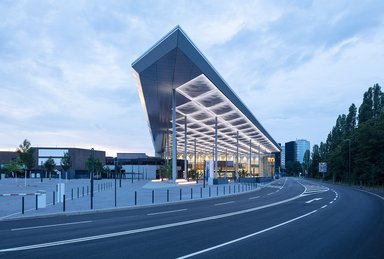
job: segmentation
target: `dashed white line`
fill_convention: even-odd
[[[161,225],[143,228],[111,233],[91,236],[84,237],[50,242],[31,245],[0,249],[0,253],[15,251],[21,251],[40,248],[58,246],[63,245],[90,241],[94,240],[98,240],[115,237],[129,235],[137,233],[141,233],[151,231],[186,225],[208,221],[229,217],[243,214],[252,212],[271,207],[289,202],[298,199],[302,197],[300,194],[291,198],[273,203],[261,206],[243,210],[212,216],[190,220],[179,222]],[[278,226],[276,224],[275,228]],[[317,211],[313,211],[313,213]]]
[[[238,242],[249,238],[263,233],[274,229],[285,225],[300,219],[308,216],[318,211],[316,210],[315,210],[308,213],[292,219],[273,226],[259,231],[242,237],[223,243],[209,248],[192,253],[178,258],[178,259],[182,259],[191,257],[207,252]]]
[[[55,224],[47,225],[37,226],[29,227],[19,228],[11,229],[11,231],[29,230],[30,229],[48,228],[53,227],[64,226],[71,225],[84,224],[94,222],[92,221],[81,221],[79,222],[63,223],[59,224]]]
[[[314,202],[312,201],[317,201],[323,199],[321,198],[315,198],[311,200],[304,202],[308,204]]]
[[[272,195],[274,192],[270,193],[266,194],[268,195]]]
[[[250,200],[259,198],[261,196],[256,196],[248,198]]]
[[[146,214],[149,216],[155,215],[166,214],[178,212],[185,211],[188,209],[178,209],[180,210],[175,210],[165,211],[152,213]]]
[[[233,203],[236,201],[229,201],[227,202],[214,204],[214,206],[219,206]]]
[[[327,207],[329,205],[325,205],[321,207],[322,209]]]

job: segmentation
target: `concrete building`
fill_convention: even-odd
[[[62,171],[62,177],[75,178],[89,178],[89,171],[86,164],[87,160],[91,157],[92,153],[91,149],[72,148],[50,147],[35,147],[34,158],[36,162],[36,167],[34,167],[34,171],[44,171],[43,165],[50,157],[54,160],[56,165],[56,169]],[[65,175],[60,165],[65,153],[67,153],[70,155],[72,162],[72,166],[69,171],[67,175]],[[94,150],[94,158],[99,160],[104,166],[105,163],[105,151]]]
[[[89,178],[89,172],[87,167],[86,162],[91,156],[92,152],[90,149],[73,148],[61,147],[33,147],[34,150],[33,157],[35,164],[30,173],[30,175],[28,171],[27,177],[40,177],[40,175],[46,176],[45,170],[43,165],[49,158],[53,159],[56,165],[56,170],[61,171],[61,177],[76,178]],[[17,152],[10,152],[0,151],[0,164],[8,163],[20,156]],[[69,171],[65,175],[60,165],[65,153],[68,153],[70,156],[72,161],[72,165]],[[105,151],[94,150],[94,157],[100,161],[104,165],[106,160],[105,155]],[[51,175],[51,177],[60,177],[57,175]]]

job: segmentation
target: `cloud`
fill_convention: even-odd
[[[101,1],[1,1],[0,6],[0,84],[0,148],[10,149],[17,146],[26,137],[39,146],[72,146],[103,149],[112,155],[118,152],[145,152],[152,155],[153,149],[144,115],[140,104],[134,79],[131,73],[131,63],[179,23],[222,76],[278,142],[283,142],[304,137],[314,142],[324,139],[339,113],[347,112],[348,107],[353,101],[358,105],[364,91],[375,83],[383,83],[382,69],[384,34],[382,12],[384,3],[380,1],[354,2],[340,0],[328,2],[310,1],[153,1],[116,1],[105,3]]]

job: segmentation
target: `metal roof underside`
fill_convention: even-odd
[[[214,143],[215,133],[215,117],[218,121],[218,153],[236,153],[236,135],[239,131],[239,153],[249,154],[250,143],[254,152],[268,153],[279,151],[279,146],[215,70],[189,39],[180,27],[176,27],[148,51],[132,64],[135,74],[141,102],[146,114],[156,154],[160,156],[165,150],[167,137],[171,143],[172,125],[172,89],[176,89],[176,107],[177,117],[176,122],[177,144],[178,153],[184,153],[184,139],[185,117],[187,118],[187,148],[189,153],[194,152],[194,142],[196,138],[196,148],[198,152],[211,154]]]

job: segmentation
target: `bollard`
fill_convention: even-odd
[[[202,187],[200,187],[200,198],[202,198]]]
[[[193,199],[193,188],[191,188],[191,199]]]
[[[35,194],[35,200],[36,210],[38,210],[38,196],[39,195]]]
[[[217,196],[219,196],[219,186],[217,186],[216,190],[217,188]]]
[[[24,214],[24,198],[26,197],[22,196],[22,214]]]
[[[154,190],[152,190],[152,204],[154,204]]]
[[[211,187],[209,187],[209,197],[211,197]]]
[[[169,189],[167,189],[167,202],[169,202]]]
[[[117,205],[117,180],[115,177],[115,185],[114,192],[115,204],[115,208]]]
[[[71,200],[73,200],[73,188],[71,188]]]
[[[77,198],[79,198],[79,187],[77,187]]]
[[[225,195],[225,190],[226,192],[225,188],[225,184],[223,187],[223,195]]]
[[[137,191],[135,191],[135,205],[137,205]]]
[[[180,187],[180,200],[182,200],[182,189]]]
[[[229,187],[229,194],[231,194],[231,185],[227,186]]]
[[[66,201],[65,194],[63,194],[63,211],[64,213],[66,209],[65,204],[66,206]]]
[[[82,197],[84,197],[84,186],[82,186]],[[87,187],[88,189],[88,186]]]
[[[55,205],[55,192],[53,192],[53,205]]]

